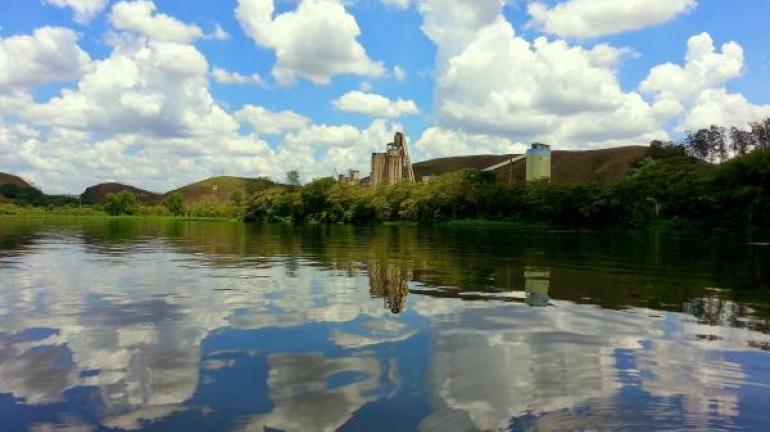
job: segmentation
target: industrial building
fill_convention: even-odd
[[[534,143],[526,154],[526,181],[529,182],[544,179],[550,179],[552,171],[551,156],[550,146],[540,143]]]
[[[551,150],[549,145],[538,143],[533,143],[525,155],[515,156],[483,169],[483,171],[497,171],[510,166],[517,162],[524,160],[526,164],[526,181],[528,182],[545,179],[550,179],[552,175],[552,171]]]
[[[369,182],[372,187],[383,185],[390,185],[405,181],[411,183],[416,181],[405,137],[403,133],[397,132],[392,143],[387,144],[386,153],[373,153],[371,161],[371,176]]]
[[[397,132],[392,143],[387,144],[385,153],[373,153],[371,160],[371,176],[358,182],[357,177],[352,170],[348,176],[340,175],[338,181],[347,183],[368,185],[374,187],[381,185],[390,185],[402,182],[413,183],[417,181],[428,181],[431,176],[425,172],[416,177],[415,171],[410,159],[409,151],[405,137],[403,133]],[[533,143],[525,155],[512,155],[491,165],[477,165],[477,169],[494,172],[499,176],[506,172],[511,172],[514,165],[521,161],[526,167],[524,179],[528,182],[552,178],[552,163],[550,146],[542,143]],[[489,156],[479,156],[484,159]]]
[[[338,179],[339,183],[346,183],[352,185],[357,185],[361,183],[360,171],[352,169],[349,169],[346,176],[346,174],[339,174]]]

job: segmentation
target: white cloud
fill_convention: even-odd
[[[333,102],[333,106],[340,111],[359,113],[369,115],[374,117],[395,118],[407,115],[415,115],[421,113],[414,101],[401,99],[395,100],[391,100],[379,94],[367,93],[357,91],[353,91],[345,94]]]
[[[378,119],[372,122],[368,128],[362,130],[348,125],[315,125],[292,132],[285,136],[278,153],[278,162],[285,170],[292,169],[298,169],[306,181],[315,177],[333,175],[335,170],[340,171],[347,169],[357,169],[364,173],[368,173],[370,168],[370,159],[372,151],[376,150],[381,151],[385,143],[392,140],[394,132],[404,128],[400,125]]]
[[[86,72],[91,60],[88,54],[77,45],[78,35],[71,30],[58,27],[43,27],[35,30],[32,35],[18,35],[0,39],[0,90],[5,87],[32,86],[49,82],[73,80]]]
[[[385,72],[381,63],[372,61],[367,55],[364,48],[357,40],[361,32],[355,18],[347,12],[340,0],[302,0],[296,10],[274,16],[274,0],[239,0],[236,15],[243,29],[258,45],[275,50],[277,60],[272,72],[277,81],[282,84],[290,84],[299,78],[304,78],[318,84],[328,84],[333,76],[341,74],[351,74],[369,76],[382,76]]]
[[[207,39],[218,40],[226,40],[230,38],[230,37],[229,33],[222,28],[218,23],[215,27],[214,31],[210,33],[205,36]]]
[[[246,85],[250,84],[255,85],[265,84],[259,74],[245,75],[235,72],[231,72],[221,68],[215,67],[212,72],[212,76],[218,83],[228,85]]]
[[[47,4],[61,8],[69,8],[73,9],[75,21],[82,24],[88,23],[107,6],[108,0],[44,0]]]
[[[744,63],[744,53],[742,47],[733,41],[722,45],[721,52],[717,51],[710,34],[704,33],[689,38],[685,62],[682,66],[670,63],[660,65],[652,69],[647,77],[640,85],[640,91],[651,97],[654,103],[653,107],[662,118],[679,118],[679,123],[677,129],[681,131],[706,127],[712,124],[727,126],[743,126],[747,123],[770,115],[770,105],[762,106],[753,105],[743,95],[728,93],[725,87],[726,82],[742,76]]]
[[[393,67],[393,75],[397,81],[402,82],[406,79],[407,75],[406,71],[401,67],[401,66],[397,65]]]
[[[568,0],[551,7],[540,1],[531,2],[528,6],[528,11],[532,18],[529,25],[540,28],[545,32],[563,37],[589,38],[619,33],[664,23],[682,14],[692,11],[697,5],[697,0]]]
[[[110,21],[116,29],[136,32],[154,40],[172,42],[186,43],[204,36],[203,31],[197,26],[183,23],[171,16],[157,12],[155,3],[148,0],[137,0],[133,1],[123,1],[113,6],[110,16]]]
[[[424,17],[423,31],[438,47],[436,70],[436,126],[446,130],[462,131],[466,134],[495,136],[522,142],[543,141],[564,148],[586,148],[628,144],[646,144],[651,137],[666,137],[652,109],[638,93],[624,93],[618,80],[616,63],[629,52],[607,45],[599,45],[589,49],[570,45],[564,41],[539,38],[532,42],[516,35],[511,25],[502,14],[502,6],[498,0],[469,1],[423,0],[418,6]]]
[[[292,111],[272,112],[262,107],[251,105],[246,105],[234,114],[236,119],[243,123],[247,123],[254,128],[255,132],[265,134],[281,134],[288,131],[304,128],[310,126],[311,120]]]
[[[471,134],[460,131],[444,129],[437,127],[432,127],[425,130],[415,146],[421,159],[426,159],[464,155],[495,154],[523,154],[529,147],[523,143],[515,142],[509,139],[493,135],[481,134]]]
[[[214,100],[208,89],[208,64],[204,56],[192,45],[147,40],[140,44],[132,43],[128,46],[117,45],[110,57],[96,63],[78,84],[76,90],[64,89],[60,95],[43,104],[32,106],[19,114],[22,119],[41,125],[63,127],[72,129],[118,133],[139,133],[161,137],[196,136],[227,132],[237,129],[237,124]]]

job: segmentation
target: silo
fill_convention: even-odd
[[[551,178],[551,153],[550,146],[540,143],[534,143],[527,152],[526,159],[526,180],[527,182]]]

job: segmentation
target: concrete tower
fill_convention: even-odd
[[[388,144],[385,153],[372,153],[372,168],[370,180],[371,186],[377,186],[383,184],[394,184],[404,181],[411,183],[415,182],[414,172],[411,163],[408,149],[404,134],[399,132],[395,134],[393,142]]]
[[[527,182],[551,178],[551,153],[550,146],[540,143],[534,143],[526,155],[526,180]]]

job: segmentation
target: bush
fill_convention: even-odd
[[[185,211],[184,200],[183,195],[179,192],[174,192],[164,198],[163,204],[170,214],[174,216],[179,216],[183,215]]]
[[[137,198],[135,194],[129,191],[121,191],[116,193],[111,193],[106,196],[104,208],[106,213],[112,216],[123,215],[133,215],[137,214],[139,207]]]

